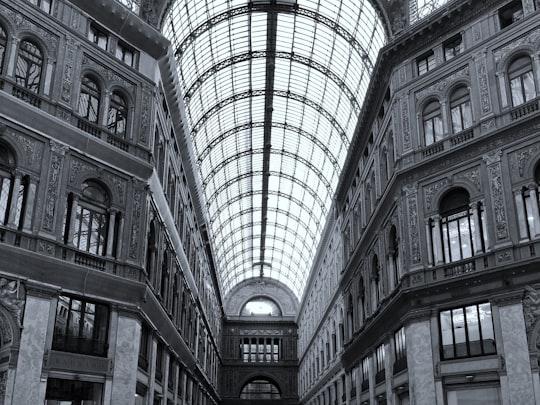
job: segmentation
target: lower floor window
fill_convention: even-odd
[[[47,382],[45,401],[45,405],[103,405],[103,384],[76,380],[70,380],[54,378],[49,378]]]
[[[500,391],[500,387],[459,387],[461,388],[448,389],[446,393],[447,401],[447,405],[494,405],[501,404]]]

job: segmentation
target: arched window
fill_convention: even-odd
[[[3,70],[4,60],[6,51],[7,43],[7,36],[5,31],[1,25],[0,26],[0,74],[2,74]]]
[[[348,338],[351,339],[354,331],[354,307],[352,294],[349,293],[347,305],[347,325],[348,331],[347,329]]]
[[[433,100],[426,105],[423,111],[423,118],[424,138],[426,146],[441,141],[443,138],[443,125],[442,121],[440,105],[438,100]]]
[[[241,311],[241,316],[249,316],[253,315],[258,316],[282,316],[281,311],[278,305],[274,301],[269,298],[265,297],[254,297],[247,302],[243,307]]]
[[[461,86],[452,93],[450,97],[450,108],[452,124],[452,132],[457,133],[469,128],[472,126],[472,114],[469,91],[466,86]]]
[[[250,399],[266,400],[281,399],[280,389],[272,382],[265,378],[261,377],[253,379],[247,383],[243,387],[240,395],[240,399]]]
[[[440,249],[437,247],[438,243],[433,244],[433,250],[435,263],[448,263],[457,261],[472,257],[476,254],[485,251],[485,243],[484,232],[482,224],[484,217],[483,207],[480,203],[476,204],[470,204],[469,193],[464,189],[460,188],[451,191],[444,196],[439,205],[440,223],[437,221],[431,221],[432,232],[434,242],[438,237],[439,232],[442,243]]]
[[[110,99],[110,104],[107,119],[107,127],[109,131],[121,137],[124,137],[126,133],[127,118],[128,110],[128,106],[125,98],[121,96],[118,92],[113,92]]]
[[[358,288],[357,305],[358,311],[359,325],[360,327],[364,323],[365,317],[365,291],[364,280],[362,276],[360,276],[358,284]]]
[[[89,253],[99,255],[105,255],[106,249],[109,224],[109,215],[107,211],[110,205],[110,197],[106,190],[97,182],[92,180],[88,180],[82,184],[82,192],[79,200],[72,204],[72,210],[75,209],[75,213],[74,222],[72,226],[73,235],[71,241],[76,248]]]
[[[518,214],[520,237],[521,240],[530,240],[540,237],[540,198],[539,194],[540,190],[540,163],[537,163],[534,173],[534,182],[521,188],[520,192],[515,194],[516,204],[518,210]]]
[[[39,93],[43,64],[43,54],[39,47],[29,40],[24,40],[20,42],[15,73],[15,78],[17,85],[35,93]]]
[[[378,257],[378,256],[374,254],[372,262],[372,276],[374,292],[374,297],[375,303],[377,306],[382,298],[382,283],[380,267]]]
[[[394,281],[394,285],[396,287],[400,280],[400,270],[401,272],[400,266],[399,253],[400,255],[399,248],[399,244],[396,226],[393,224],[390,230],[389,241],[389,261]]]
[[[79,99],[78,112],[80,116],[93,123],[98,123],[100,105],[101,93],[98,84],[93,79],[88,76],[83,76],[81,82],[81,87]]]
[[[508,68],[508,75],[513,106],[517,106],[527,102],[535,98],[536,96],[536,92],[531,58],[528,56],[521,56],[511,63]]]
[[[15,172],[16,166],[15,156],[7,146],[0,144],[0,224],[5,225],[9,224],[18,228],[16,229],[22,229],[24,220],[24,211],[26,203],[27,177],[23,177]]]

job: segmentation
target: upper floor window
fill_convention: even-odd
[[[247,302],[243,307],[240,314],[242,316],[248,316],[252,315],[259,316],[281,316],[281,311],[278,305],[272,300],[268,298],[264,297],[254,297]]]
[[[440,222],[436,221],[431,221],[432,236],[433,241],[439,240],[439,234],[442,241],[442,250],[439,251],[437,247],[438,243],[433,243],[433,251],[435,263],[443,262],[448,263],[472,257],[474,255],[485,250],[485,235],[483,227],[484,219],[484,212],[483,207],[480,203],[471,205],[468,192],[464,189],[460,188],[447,193],[441,201],[439,206]]]
[[[29,225],[27,222],[25,225],[24,212],[27,202],[28,184],[28,177],[16,172],[16,167],[15,156],[9,148],[0,143],[0,224],[4,225],[9,224],[15,226],[19,229]]]
[[[117,92],[113,92],[111,96],[110,101],[109,109],[107,119],[107,127],[109,131],[119,136],[124,137],[126,133],[127,117],[128,112],[128,108],[127,103],[124,97]]]
[[[534,76],[531,59],[529,56],[521,56],[511,63],[508,68],[508,75],[513,106],[517,106],[524,103],[528,102],[536,97],[536,91],[535,87]]]
[[[499,17],[501,29],[506,27],[522,19],[523,19],[523,9],[521,0],[514,0],[499,10]]]
[[[120,60],[126,64],[132,67],[134,66],[135,58],[135,54],[133,50],[127,45],[123,43],[119,42],[118,43],[116,47],[115,56]]]
[[[39,93],[42,74],[43,62],[43,54],[39,47],[29,40],[24,40],[20,42],[15,73],[15,78],[17,85],[35,93]]]
[[[417,68],[417,72],[419,76],[424,74],[431,70],[435,67],[435,56],[433,51],[423,55],[416,60]]]
[[[534,172],[534,181],[533,183],[523,187],[515,195],[516,205],[518,213],[520,240],[529,240],[538,238],[540,234],[540,164],[538,162]]]
[[[113,235],[108,235],[109,227],[109,217],[108,208],[110,205],[110,198],[108,193],[98,182],[89,180],[83,183],[81,196],[78,200],[74,198],[71,199],[70,214],[68,217],[74,218],[74,223],[67,224],[68,228],[67,241],[72,242],[75,247],[86,252],[98,255],[105,255],[107,244],[111,245],[110,250],[112,253]]]
[[[0,26],[0,74],[2,74],[3,70],[4,59],[7,45],[7,36],[5,31],[1,25]]]
[[[472,126],[472,112],[469,92],[466,86],[461,86],[452,93],[450,99],[450,108],[452,124],[452,133],[458,133]]]
[[[58,300],[54,330],[52,348],[58,350],[100,356],[107,356],[107,347],[109,316],[109,309],[106,305],[86,300],[73,298],[68,296],[60,296]]]
[[[443,138],[443,125],[441,113],[440,104],[438,100],[433,100],[426,105],[423,111],[423,117],[424,137],[426,146],[441,141]]]
[[[43,10],[47,13],[51,13],[52,0],[30,0],[30,4],[31,3],[37,6]]]
[[[394,335],[394,339],[395,359],[393,371],[395,373],[399,372],[407,367],[407,356],[405,334],[405,327],[401,327]]]
[[[369,387],[369,359],[370,358],[366,357],[362,360],[361,368],[362,376],[361,374],[362,380],[361,387],[362,391],[366,391]]]
[[[106,50],[108,46],[108,34],[103,30],[93,24],[91,24],[89,28],[88,35],[88,39],[94,43],[99,47]]]
[[[496,349],[493,326],[491,307],[489,303],[484,303],[439,312],[439,317],[442,346],[442,360],[492,354],[496,353]]]
[[[90,76],[83,76],[81,82],[81,87],[79,99],[78,114],[82,117],[93,123],[98,123],[100,104],[101,93],[98,84]]]
[[[375,352],[375,362],[376,368],[375,383],[379,383],[385,380],[385,351],[384,344],[380,344],[382,345],[378,346]]]
[[[462,50],[462,39],[461,35],[458,35],[445,42],[443,45],[444,53],[445,60],[447,61],[453,58],[459,54]]]

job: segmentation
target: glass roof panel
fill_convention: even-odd
[[[290,3],[281,3],[210,0],[203,2],[192,0],[174,0],[164,26],[164,33],[171,41],[175,50],[178,73],[209,215],[211,238],[224,294],[242,280],[264,274],[288,285],[300,299],[305,284],[353,133],[378,52],[386,40],[382,23],[368,0],[299,0]]]

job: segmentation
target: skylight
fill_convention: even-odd
[[[210,219],[212,239],[224,295],[240,281],[262,275],[282,281],[301,297],[358,117],[378,52],[386,40],[382,22],[368,0],[308,0],[269,2],[176,0],[163,26],[164,34],[170,39],[176,52],[177,68]]]

